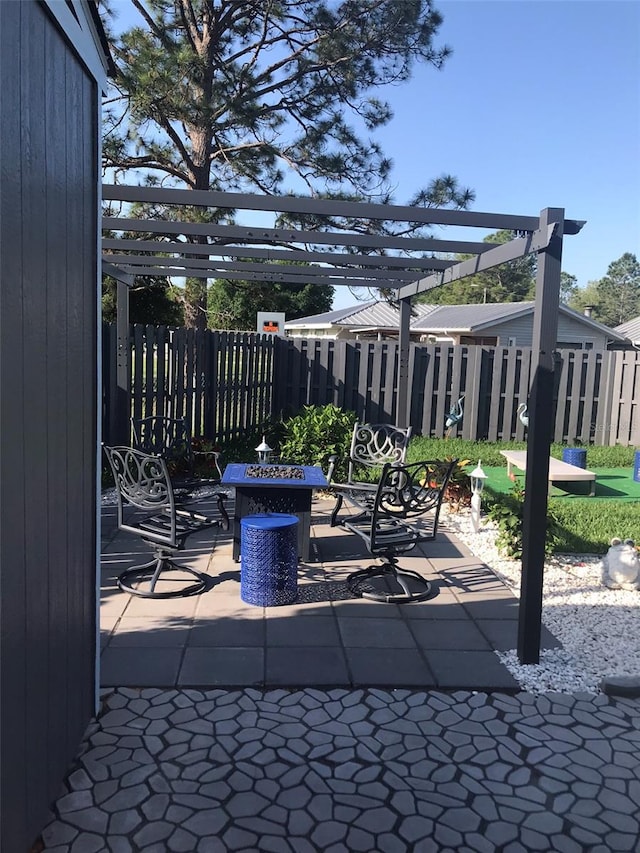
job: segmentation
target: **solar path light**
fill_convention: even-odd
[[[270,461],[270,457],[273,450],[266,442],[265,436],[263,436],[262,441],[255,449],[258,454],[258,462],[262,464],[266,464]]]

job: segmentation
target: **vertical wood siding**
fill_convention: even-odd
[[[39,3],[0,3],[1,124],[0,263],[1,316],[0,351],[1,376],[0,449],[2,518],[0,564],[1,598],[1,741],[2,765],[0,850],[27,850],[41,828],[94,709],[95,623],[96,274],[97,194],[96,134],[97,104],[94,82],[86,75]]]
[[[124,417],[157,414],[188,417],[194,435],[202,435],[217,443],[260,429],[268,420],[279,420],[298,413],[303,406],[333,404],[371,422],[395,422],[398,345],[393,342],[341,341],[312,338],[283,338],[249,333],[173,330],[132,326],[132,392]],[[531,376],[531,348],[411,344],[409,356],[409,421],[416,435],[444,436],[447,414],[461,396],[465,415],[451,435],[494,441],[525,440],[526,430],[518,416],[518,407],[527,402]],[[633,352],[562,350],[556,354],[554,410],[550,418],[554,442],[640,445],[640,423],[637,416],[640,394],[640,354]],[[113,382],[115,356],[113,327],[105,329],[104,382]],[[103,399],[110,400],[110,388],[104,388]]]

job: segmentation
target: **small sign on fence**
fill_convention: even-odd
[[[284,336],[285,313],[275,312],[257,312],[257,332],[261,334],[275,334]]]

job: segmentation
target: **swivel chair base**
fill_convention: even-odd
[[[432,590],[431,584],[416,571],[401,569],[396,565],[390,562],[386,562],[381,565],[375,564],[352,573],[348,576],[346,581],[348,589],[353,595],[375,601],[386,603],[404,603],[422,601],[430,597]],[[367,582],[373,578],[389,578],[391,590],[379,589],[374,585]],[[407,579],[412,579],[415,589],[410,589]],[[394,586],[398,591],[393,591]]]
[[[117,581],[118,587],[124,591],[137,596],[147,598],[170,598],[185,597],[201,593],[206,587],[206,578],[201,574],[190,568],[176,564],[165,553],[160,553],[152,560],[147,563],[133,567],[120,574]],[[181,579],[175,577],[161,578],[162,574],[170,571],[187,575],[188,579],[195,578],[195,582],[187,583],[176,588],[169,590],[160,590],[156,589],[157,584],[165,582],[173,584],[182,583]],[[136,583],[149,584],[146,587],[135,586]]]

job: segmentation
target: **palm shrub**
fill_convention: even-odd
[[[299,414],[283,422],[282,427],[282,438],[280,446],[280,458],[289,462],[308,465],[319,465],[326,473],[329,463],[329,459],[333,454],[338,458],[335,475],[336,479],[344,479],[347,474],[347,466],[346,462],[351,444],[352,431],[358,416],[353,412],[343,410],[332,404],[322,406],[306,405]]]
[[[451,511],[458,512],[460,508],[470,506],[472,493],[470,477],[465,469],[470,463],[470,459],[459,459],[449,455],[444,457],[444,461],[448,463],[456,460],[456,464],[452,471],[444,495]]]

